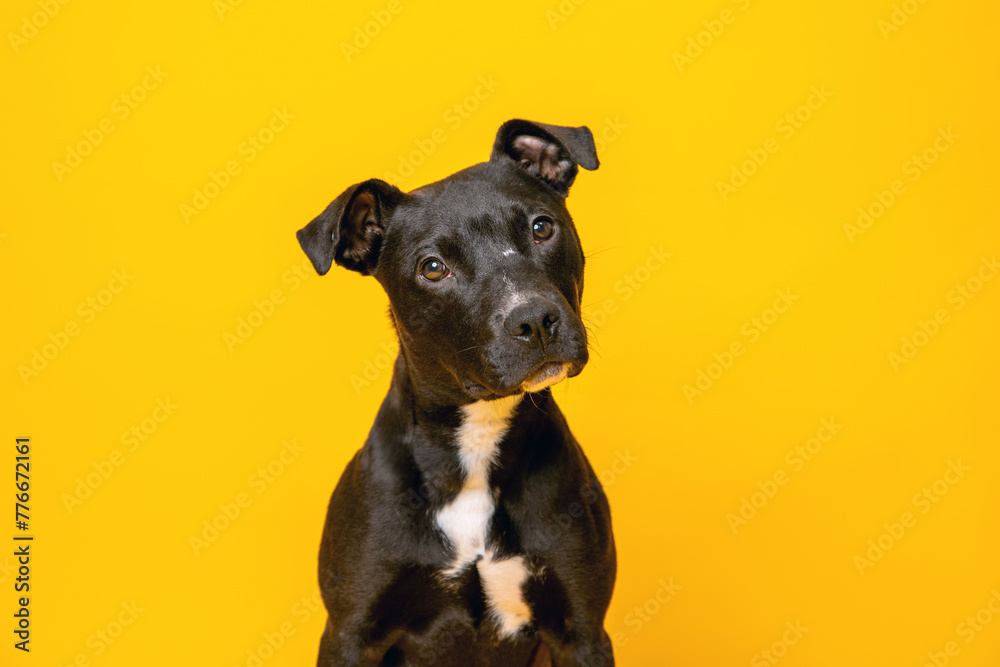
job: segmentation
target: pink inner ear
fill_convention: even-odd
[[[518,135],[512,142],[512,147],[517,153],[523,157],[527,157],[537,162],[538,157],[549,143],[539,137],[531,135]]]
[[[566,161],[559,161],[558,156],[559,148],[553,144],[547,144],[544,150],[540,164],[540,171],[543,178],[547,180],[553,181],[560,177],[563,172],[570,167],[570,163]]]
[[[346,219],[350,229],[357,233],[361,233],[365,225],[372,224],[378,224],[375,220],[375,199],[373,194],[369,192],[361,192],[354,199]]]
[[[517,154],[519,163],[524,167],[537,169],[537,175],[548,181],[556,181],[571,167],[571,163],[565,160],[559,161],[559,147],[555,144],[533,135],[518,135],[511,143],[512,150]]]
[[[374,193],[363,191],[355,196],[350,205],[349,209],[343,219],[341,234],[344,255],[356,261],[364,261],[371,249],[374,237],[381,235],[383,231],[377,219],[377,206]]]
[[[512,150],[518,157],[518,161],[522,166],[533,167],[537,168],[540,176],[544,178],[550,178],[542,174],[544,157],[551,148],[555,148],[552,144],[538,137],[531,135],[519,135],[512,141],[511,146]]]

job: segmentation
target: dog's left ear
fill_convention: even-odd
[[[588,170],[596,170],[599,165],[593,136],[588,127],[563,127],[516,119],[505,122],[499,129],[494,143],[491,161],[510,158],[528,173],[548,184],[562,196],[566,196],[581,166]]]
[[[334,261],[339,265],[366,275],[374,273],[389,213],[406,197],[397,187],[379,179],[371,179],[350,187],[329,204],[324,211],[296,234],[298,241],[320,275],[326,274]]]

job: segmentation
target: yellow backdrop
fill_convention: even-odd
[[[820,3],[748,0],[651,3],[562,0],[444,5],[410,0],[293,3],[229,0],[166,3],[11,0],[1,10],[3,178],[0,249],[4,328],[0,380],[6,513],[0,571],[3,665],[214,665],[250,667],[312,664],[324,619],[316,594],[316,555],[327,499],[345,463],[363,440],[384,392],[395,347],[379,285],[340,269],[317,278],[293,234],[348,185],[376,175],[410,189],[487,158],[496,128],[509,117],[591,127],[598,140],[601,170],[581,173],[569,201],[588,254],[585,302],[596,351],[585,373],[555,391],[610,496],[619,555],[618,583],[607,620],[620,665],[983,666],[1000,664],[1000,455],[998,451],[998,113],[998,5],[982,1],[891,0]],[[30,654],[14,649],[19,597],[15,535],[30,535]],[[31,437],[29,529],[14,526],[16,437]]]

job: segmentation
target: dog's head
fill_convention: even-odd
[[[489,161],[475,165],[442,180],[406,193],[381,180],[373,179],[349,187],[296,236],[319,274],[325,274],[333,263],[376,278],[389,296],[391,314],[409,365],[420,373],[420,382],[433,384],[437,391],[469,401],[540,390],[580,372],[588,360],[586,333],[580,315],[585,258],[565,201],[580,166],[591,171],[599,166],[591,130],[512,120],[500,126]]]

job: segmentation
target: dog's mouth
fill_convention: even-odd
[[[491,400],[521,393],[533,393],[541,391],[578,374],[582,371],[584,364],[575,362],[555,361],[550,361],[542,364],[527,375],[522,381],[507,388],[491,388],[479,383],[471,382],[465,384],[465,391],[478,400]]]
[[[547,362],[531,374],[521,383],[520,388],[524,391],[530,393],[537,392],[554,385],[568,377],[570,364],[562,362]]]

